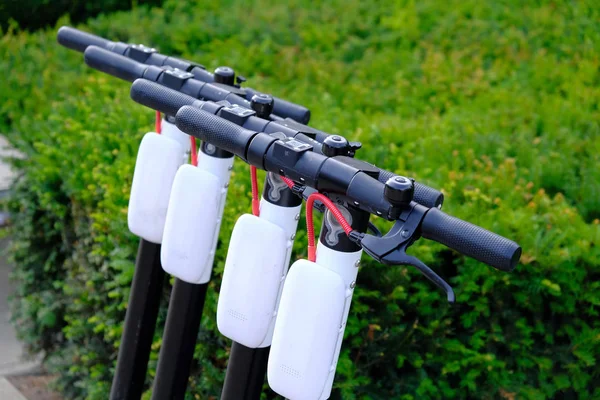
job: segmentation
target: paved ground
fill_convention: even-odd
[[[0,242],[0,376],[25,372],[37,366],[37,362],[24,361],[23,356],[24,356],[23,349],[16,337],[14,329],[10,322],[10,315],[7,298],[10,292],[9,277],[10,267],[5,258],[4,251],[8,241],[5,239]]]
[[[22,396],[27,400],[62,400],[62,397],[56,393],[49,390],[48,385],[55,378],[42,372],[38,374],[18,375],[6,377],[6,380],[15,388],[19,391],[21,396]],[[18,400],[22,400],[21,398],[17,398]]]
[[[0,400],[28,400],[28,398],[21,394],[9,380],[14,376],[19,375],[27,374],[31,372],[39,371],[39,362],[36,360],[26,360],[22,345],[17,339],[15,331],[10,322],[10,311],[7,299],[11,291],[11,286],[9,278],[11,267],[6,258],[5,249],[8,243],[7,238],[0,241]],[[14,174],[6,164],[0,159],[0,194],[4,194],[10,187],[11,182],[14,178]],[[14,151],[8,148],[8,144],[4,137],[0,136],[0,157],[11,156],[18,155]],[[0,227],[5,223],[5,215],[0,215]]]
[[[9,189],[11,183],[14,178],[14,174],[10,167],[0,159],[0,191],[4,191]],[[4,137],[0,135],[0,158],[5,157],[19,157],[19,153],[9,147],[8,141]]]
[[[39,363],[35,360],[26,360],[22,345],[17,339],[13,328],[10,322],[10,313],[8,305],[7,298],[10,293],[10,282],[9,280],[10,266],[6,261],[4,250],[9,240],[3,239],[0,243],[0,399],[5,400],[27,400],[6,378],[6,376],[25,374],[30,372],[39,370]]]
[[[4,400],[27,400],[9,381],[2,377],[0,377],[0,398]]]

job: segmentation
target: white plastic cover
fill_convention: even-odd
[[[161,135],[168,137],[178,142],[181,146],[183,152],[182,156],[187,160],[187,154],[190,150],[191,144],[190,136],[177,128],[177,126],[169,122],[163,118],[161,123],[162,127]]]
[[[334,362],[336,347],[344,313],[346,293],[344,281],[338,274],[307,260],[299,260],[292,265],[286,279],[279,307],[268,363],[268,383],[273,390],[284,397],[294,400],[316,400],[321,398],[330,372],[335,367]]]
[[[287,235],[282,228],[266,220],[246,213],[239,218],[232,233],[219,296],[217,312],[217,326],[222,335],[251,348],[258,348],[269,333],[269,329],[277,308],[277,300],[287,267]]]
[[[175,277],[190,283],[199,283],[210,258],[220,211],[221,187],[219,180],[215,175],[191,165],[187,164],[181,166],[176,174],[172,188],[166,219],[161,252],[161,262],[164,270]]]
[[[128,212],[128,225],[131,232],[153,243],[161,243],[172,184],[176,173],[179,167],[183,162],[181,145],[177,141],[150,131],[143,138],[138,151],[132,184]]]

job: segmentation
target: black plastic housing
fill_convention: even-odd
[[[274,104],[273,113],[277,115],[284,116],[290,118],[303,124],[307,124],[310,120],[311,115],[310,110],[302,106],[285,100],[274,96]],[[254,95],[260,92],[250,88],[244,88],[247,93],[246,99],[251,100]]]
[[[444,198],[443,194],[439,191],[426,185],[416,182],[414,184],[414,189],[413,200],[418,203],[424,205],[428,207],[435,207],[439,208],[442,206]],[[390,171],[380,169],[379,181],[383,183],[387,182],[391,178],[398,175]]]

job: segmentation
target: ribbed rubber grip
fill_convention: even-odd
[[[416,181],[414,185],[414,189],[413,201],[430,208],[435,207],[440,207],[443,203],[444,198],[442,193],[439,191],[426,185],[417,182]],[[393,177],[398,175],[386,170],[380,169],[379,180],[380,182],[385,183],[388,179]]]
[[[180,108],[187,105],[191,106],[199,107],[204,103],[191,96],[182,93],[146,79],[137,79],[133,84],[130,91],[131,98],[136,102],[152,109],[157,110],[167,115],[176,115]]]
[[[142,77],[147,66],[131,59],[96,46],[89,46],[84,52],[84,58],[87,65],[93,68],[116,77],[122,79],[132,82],[136,79]]]
[[[475,225],[449,215],[436,208],[431,208],[424,217],[421,227],[422,236],[443,244],[463,254],[485,263],[502,271],[510,271],[514,269],[521,256],[521,248],[517,243]]]
[[[58,43],[66,47],[80,52],[84,52],[88,46],[98,46],[104,48],[113,43],[113,42],[107,40],[98,36],[69,27],[63,26],[58,30],[57,37]]]
[[[416,182],[415,181],[414,188],[413,200],[420,204],[424,205],[428,207],[441,207],[443,203],[444,198],[443,194],[439,191],[426,185]]]
[[[176,113],[176,125],[182,131],[238,156],[246,160],[246,149],[252,138],[255,136],[256,132],[250,131],[224,119],[197,108],[189,106],[184,106]]]
[[[290,118],[294,120],[303,124],[308,124],[311,115],[309,110],[305,107],[273,96],[274,102],[273,114],[274,114],[283,118]],[[253,95],[260,92],[250,88],[245,88],[246,92],[247,92],[246,97],[249,102],[251,100]]]

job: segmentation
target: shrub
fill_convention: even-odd
[[[355,1],[336,1],[321,5],[302,0],[280,5],[259,1],[252,7],[241,1],[213,3],[167,1],[162,9],[138,9],[90,20],[85,29],[113,39],[156,45],[163,52],[202,62],[211,68],[227,63],[247,75],[253,86],[308,106],[313,112],[312,125],[368,144],[357,156],[445,190],[445,211],[518,241],[524,249],[521,265],[511,274],[497,272],[434,243],[422,241],[410,251],[445,276],[457,290],[458,306],[450,307],[432,285],[412,269],[383,266],[364,258],[336,377],[336,385],[344,399],[485,398],[599,398],[600,354],[600,190],[600,122],[598,111],[600,93],[598,9],[590,2],[538,2],[534,4],[508,1],[400,2],[396,7]],[[58,385],[69,398],[106,399],[120,337],[137,241],[126,229],[127,198],[136,149],[143,133],[151,129],[152,113],[128,100],[128,85],[87,69],[79,55],[58,47],[53,31],[4,35],[0,47],[0,94],[0,128],[27,159],[16,164],[22,175],[9,205],[15,216],[13,253],[18,290],[13,303],[18,331],[33,351],[46,350],[49,364],[59,374]],[[215,267],[195,354],[201,363],[190,379],[189,398],[209,398],[219,394],[230,343],[217,333],[214,320],[218,288],[230,232],[237,216],[249,210],[248,167],[236,162]],[[295,257],[305,257],[305,234],[297,235]],[[148,378],[153,377],[161,330],[159,326]]]
[[[21,29],[33,30],[54,25],[59,18],[64,15],[69,15],[72,21],[79,22],[102,13],[108,13],[119,10],[124,10],[134,8],[139,4],[156,5],[160,5],[163,0],[144,0],[127,2],[116,0],[90,1],[74,0],[55,0],[51,1],[37,0],[4,0],[0,6],[0,28],[6,30],[11,23],[16,23]]]

